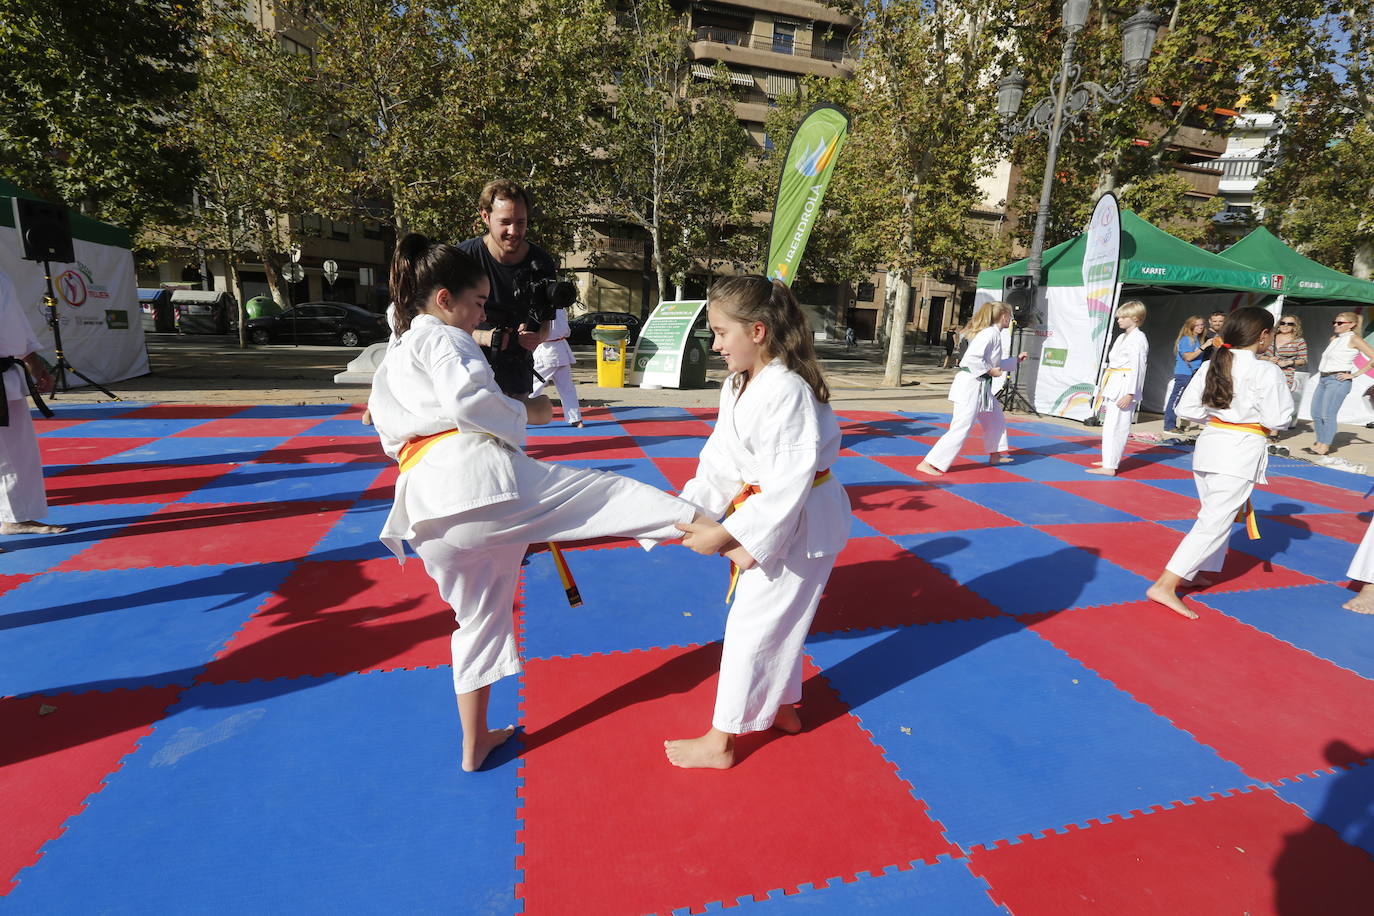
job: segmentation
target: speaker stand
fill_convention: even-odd
[[[1007,383],[997,395],[1002,402],[1004,410],[1009,411],[1021,410],[1036,417],[1041,416],[1019,386],[1020,360]],[[1021,351],[1021,345],[1023,330],[1019,324],[1013,327],[1012,336],[1012,350],[1018,355]]]
[[[68,371],[117,402],[123,400],[111,391],[93,380],[76,368],[66,359],[61,336],[60,326],[56,310],[56,302],[51,275],[50,262],[43,260],[46,288],[45,305],[48,316],[48,322],[53,334],[56,360],[52,368],[54,383],[49,399],[55,400],[58,391],[67,392],[71,389],[67,376]]]

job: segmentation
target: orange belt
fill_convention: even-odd
[[[415,467],[429,450],[441,440],[461,432],[457,428],[411,440],[401,447],[398,454],[398,462],[402,473]],[[554,542],[548,542],[548,546],[569,603],[569,607],[578,607],[583,603],[574,579],[560,548]]]
[[[1249,433],[1266,438],[1272,435],[1272,431],[1259,423],[1233,423],[1213,417],[1208,420],[1208,425],[1215,428]],[[1251,499],[1247,499],[1245,503],[1238,512],[1234,522],[1246,524],[1247,537],[1251,540],[1261,539],[1253,506]]]
[[[760,486],[753,484],[746,484],[732,500],[726,510],[723,518],[728,518],[753,495],[762,492]],[[730,564],[730,576],[726,599],[727,604],[731,603],[741,570],[731,559]],[[833,478],[829,469],[816,472],[812,485],[813,489]]]

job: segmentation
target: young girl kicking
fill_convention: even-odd
[[[1146,307],[1138,299],[1121,304],[1116,313],[1116,322],[1122,332],[1113,343],[1109,353],[1107,369],[1099,389],[1099,397],[1104,409],[1102,429],[1102,459],[1086,472],[1114,477],[1124,451],[1132,419],[1141,397],[1148,358],[1148,345],[1144,332],[1139,328],[1146,315]]]
[[[1206,426],[1197,438],[1193,461],[1194,481],[1201,500],[1198,518],[1154,584],[1146,592],[1147,597],[1193,620],[1198,616],[1180,600],[1176,590],[1182,584],[1201,587],[1211,583],[1197,574],[1221,570],[1232,525],[1242,511],[1253,536],[1257,536],[1249,500],[1255,483],[1265,483],[1268,437],[1272,431],[1288,427],[1293,415],[1293,403],[1281,368],[1257,357],[1269,346],[1274,320],[1267,310],[1249,307],[1230,312],[1222,329],[1221,341],[1205,372],[1200,370],[1190,381],[1175,409],[1177,417]]]
[[[970,323],[964,335],[971,338],[950,388],[948,398],[954,405],[949,427],[918,466],[916,470],[931,476],[941,476],[955,460],[976,418],[980,425],[985,449],[992,465],[1012,460],[1001,456],[1008,448],[1003,409],[992,393],[992,380],[1012,370],[1027,354],[1004,359],[1002,333],[1012,322],[1012,310],[1005,302],[986,302]]]
[[[717,696],[711,729],[699,738],[665,741],[667,759],[679,767],[727,768],[733,763],[735,735],[774,727],[791,734],[802,729],[795,703],[801,699],[803,643],[836,557],[847,541],[851,518],[848,496],[829,470],[839,453],[841,433],[828,401],[829,392],[816,361],[808,320],[788,287],[755,275],[720,280],[708,296],[708,322],[714,334],[713,348],[723,356],[730,374],[723,385],[718,419],[701,455],[696,474],[681,494],[718,523],[704,518],[681,527],[685,545],[702,554],[723,553],[732,560],[733,603],[726,624]]]
[[[521,670],[513,622],[514,594],[522,558],[529,543],[621,535],[642,538],[646,544],[678,536],[675,525],[695,518],[691,505],[646,485],[612,474],[536,461],[523,454],[527,422],[548,423],[552,410],[547,397],[515,400],[502,394],[474,336],[490,286],[481,265],[451,245],[435,244],[414,233],[401,240],[391,269],[397,340],[376,373],[368,406],[385,452],[399,462],[401,471],[381,538],[402,563],[408,540],[454,613],[459,627],[452,636],[453,675],[462,730],[464,771],[478,770],[490,751],[512,736],[513,728],[488,729],[486,718],[491,683]]]

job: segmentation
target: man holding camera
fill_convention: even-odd
[[[514,182],[498,178],[484,186],[479,199],[479,214],[488,231],[485,235],[462,242],[458,247],[483,265],[492,287],[485,307],[487,317],[474,336],[490,362],[498,385],[508,396],[527,397],[535,387],[533,351],[548,337],[554,310],[539,308],[547,296],[548,284],[556,278],[556,262],[548,252],[526,239],[530,207],[528,192]]]

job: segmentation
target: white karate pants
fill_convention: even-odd
[[[969,433],[975,418],[980,426],[985,453],[990,454],[1007,451],[1009,447],[1006,432],[1004,413],[999,403],[995,401],[992,410],[976,412],[976,398],[954,404],[949,429],[940,438],[925,457],[925,461],[941,471],[946,471],[955,460]]]
[[[550,380],[555,385],[563,413],[564,420],[569,424],[575,424],[581,421],[580,405],[570,366],[560,366],[550,371],[540,370],[546,381],[538,384],[532,392],[531,397],[540,394]]]
[[[519,456],[515,465],[519,498],[457,515],[418,523],[411,544],[438,587],[441,597],[452,607],[458,626],[451,639],[455,692],[468,693],[522,670],[514,630],[513,607],[521,560],[528,544],[617,536],[662,540],[681,536],[674,524],[688,522],[696,515],[695,507],[650,486],[615,474],[537,461]]]
[[[7,400],[10,420],[9,426],[0,426],[0,522],[13,522],[44,519],[48,512],[42,469],[41,456],[27,399]],[[3,396],[3,380],[0,380],[0,396]]]
[[[1353,558],[1347,573],[1350,579],[1364,583],[1374,582],[1374,518],[1371,522]]]
[[[1167,570],[1185,580],[1191,580],[1199,571],[1216,572],[1222,568],[1229,540],[1237,514],[1253,491],[1254,482],[1249,479],[1216,473],[1194,472],[1194,481],[1201,499],[1201,504],[1197,520],[1177,548],[1166,566]]]
[[[1121,460],[1129,434],[1134,412],[1134,402],[1130,409],[1122,410],[1113,400],[1104,401],[1104,413],[1102,429],[1102,468],[1116,470]]]
[[[808,558],[800,539],[776,566],[771,577],[760,565],[741,573],[726,624],[719,681],[712,725],[724,733],[739,734],[771,728],[779,706],[800,701],[802,685],[802,660],[804,641],[835,560],[835,556]]]

